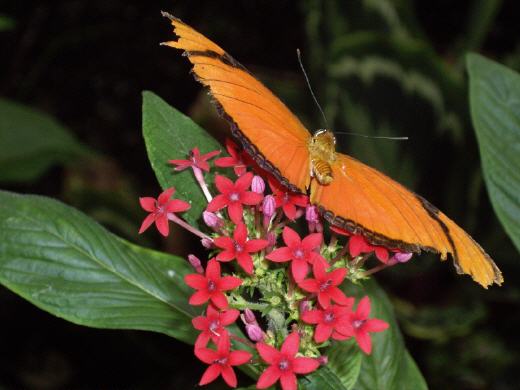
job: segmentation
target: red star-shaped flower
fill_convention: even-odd
[[[215,184],[217,188],[221,193],[214,198],[207,206],[207,211],[215,212],[227,206],[229,216],[232,221],[236,224],[242,221],[243,213],[243,205],[256,205],[262,201],[263,195],[255,193],[251,191],[247,191],[251,185],[253,174],[250,171],[242,176],[234,183],[229,179],[223,176],[217,175],[215,180]]]
[[[256,344],[258,352],[263,360],[269,365],[260,376],[257,383],[257,389],[263,389],[268,388],[279,380],[283,390],[297,390],[296,374],[307,374],[314,371],[319,367],[319,363],[317,359],[306,357],[296,357],[299,347],[300,338],[297,332],[293,332],[287,337],[279,351],[271,346],[260,342]]]
[[[343,281],[347,273],[347,269],[341,268],[328,272],[326,270],[325,264],[319,260],[313,263],[313,269],[314,279],[305,279],[298,283],[299,287],[308,292],[316,294],[319,303],[323,308],[327,308],[332,300],[341,305],[346,305],[350,302],[345,295],[338,287]]]
[[[348,246],[351,257],[356,257],[363,253],[369,253],[374,252],[377,258],[382,262],[386,264],[389,259],[389,249],[383,246],[377,246],[370,244],[364,236],[359,234],[354,235],[347,231],[343,229],[332,226],[331,230],[337,233],[342,235],[349,236]]]
[[[150,225],[155,222],[156,227],[163,236],[168,236],[169,232],[168,217],[168,213],[173,213],[186,211],[190,208],[190,204],[184,201],[176,199],[170,199],[176,190],[172,187],[167,189],[159,195],[157,199],[150,197],[141,197],[139,200],[142,208],[150,213],[144,220],[140,228],[139,233],[140,234],[147,230]]]
[[[194,147],[189,153],[189,159],[185,160],[179,160],[181,159],[173,160],[169,160],[169,164],[170,163],[177,166],[173,169],[176,171],[181,171],[190,167],[197,168],[209,172],[209,165],[207,161],[220,153],[220,151],[212,151],[208,153],[201,155],[198,147]]]
[[[291,220],[295,220],[297,215],[297,207],[306,207],[309,202],[307,196],[300,194],[296,194],[289,191],[283,188],[279,183],[272,179],[270,179],[269,184],[274,196],[275,200],[276,208],[282,207],[282,209],[287,218]]]
[[[198,384],[202,386],[211,382],[221,375],[224,380],[229,386],[233,388],[237,386],[237,379],[233,367],[247,363],[252,358],[252,354],[248,352],[239,350],[235,351],[230,350],[231,346],[229,336],[226,332],[219,338],[216,351],[208,348],[195,348],[195,354],[200,360],[209,365]]]
[[[213,259],[208,261],[205,273],[205,276],[198,274],[190,274],[185,276],[184,280],[187,285],[197,290],[199,290],[190,297],[189,304],[194,305],[201,305],[210,300],[217,307],[221,309],[227,308],[228,304],[227,298],[223,292],[234,289],[242,284],[242,281],[238,278],[231,276],[221,276],[221,272],[220,263]]]
[[[224,327],[234,323],[238,317],[240,313],[238,310],[234,309],[219,311],[209,304],[206,311],[206,316],[199,316],[192,319],[192,323],[195,329],[201,331],[195,343],[195,348],[199,348],[206,347],[208,342],[211,339],[216,345],[222,335],[228,331]]]
[[[215,160],[215,165],[219,167],[225,167],[223,168],[233,167],[234,171],[237,176],[241,176],[246,173],[247,165],[245,162],[246,159],[243,153],[239,152],[237,147],[235,143],[229,139],[226,139],[226,148],[230,156],[231,157],[222,157]]]
[[[367,354],[371,354],[372,345],[369,333],[374,332],[380,332],[386,330],[389,326],[388,322],[378,319],[372,319],[368,318],[370,311],[370,300],[368,296],[361,299],[355,312],[351,312],[348,316],[348,319],[351,325],[353,335],[362,351]]]
[[[296,231],[286,226],[283,231],[283,240],[287,246],[276,249],[266,256],[267,259],[276,262],[281,262],[292,261],[291,266],[291,271],[293,276],[296,281],[301,281],[307,275],[309,266],[307,265],[319,261],[328,266],[326,260],[317,252],[321,246],[322,240],[322,233],[314,233],[307,236],[302,240]]]
[[[301,315],[301,319],[306,323],[311,324],[316,324],[314,335],[314,339],[317,343],[321,343],[327,340],[331,337],[337,340],[342,340],[346,339],[348,335],[352,336],[352,327],[348,317],[354,302],[354,298],[347,298],[348,304],[344,306],[336,305],[331,305],[325,309],[318,309],[306,311]]]
[[[219,237],[214,240],[214,245],[225,250],[218,254],[216,258],[217,260],[227,262],[236,259],[238,263],[247,274],[252,274],[253,270],[253,262],[250,253],[257,252],[265,248],[268,244],[268,240],[258,239],[247,240],[247,229],[244,223],[240,222],[237,225],[233,235],[233,239],[229,237]]]

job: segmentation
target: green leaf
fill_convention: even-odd
[[[39,177],[52,165],[70,162],[79,156],[87,154],[87,148],[80,144],[67,129],[50,116],[26,106],[4,99],[0,98],[0,181],[9,182],[22,182],[31,181]]]
[[[405,347],[404,342],[394,315],[392,305],[385,293],[373,280],[365,281],[360,287],[349,284],[346,294],[360,298],[368,294],[371,301],[371,317],[382,319],[390,324],[390,328],[383,332],[371,334],[373,346],[371,355],[364,355],[358,381],[353,388],[357,390],[394,390],[412,389],[417,390],[428,389],[424,379]]]
[[[15,21],[11,18],[7,16],[3,15],[0,14],[0,32],[4,31],[11,30],[15,27]]]
[[[209,135],[206,131],[196,124],[188,117],[170,106],[158,96],[148,91],[143,91],[143,132],[149,159],[160,185],[164,189],[174,186],[177,191],[175,197],[191,202],[191,209],[181,215],[191,224],[197,226],[197,222],[206,206],[207,202],[190,168],[180,172],[173,172],[173,166],[167,162],[172,159],[186,159],[191,149],[198,147],[202,153],[221,149],[221,145]],[[210,181],[212,175],[205,175],[206,181]]]
[[[0,191],[0,282],[5,286],[42,309],[76,324],[102,328],[139,329],[160,332],[186,342],[193,342],[196,334],[191,324],[191,318],[201,312],[188,305],[188,299],[192,292],[183,281],[183,276],[192,271],[186,261],[178,257],[138,247],[113,235],[82,213],[57,201],[39,196],[23,195]]]
[[[470,81],[470,97],[471,115],[479,145],[485,181],[490,198],[495,211],[504,228],[516,247],[520,252],[520,169],[520,103],[520,75],[513,71],[501,65],[476,54],[468,54],[467,59],[467,65]]]

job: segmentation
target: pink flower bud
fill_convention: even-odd
[[[263,340],[264,339],[264,335],[262,330],[259,326],[258,324],[247,324],[245,328],[249,338],[254,342],[258,342]]]
[[[203,219],[205,223],[208,227],[214,228],[222,226],[222,221],[217,215],[213,213],[208,211],[204,211],[203,214]]]
[[[204,248],[208,249],[212,249],[213,247],[213,240],[207,238],[203,238],[202,240],[201,238],[201,243]]]
[[[266,195],[263,201],[262,208],[263,213],[266,218],[270,218],[274,215],[276,208],[276,203],[274,197],[271,195]]]
[[[413,255],[413,253],[402,252],[398,252],[394,254],[393,257],[397,262],[402,263],[408,262],[412,257]]]
[[[253,311],[248,308],[247,307],[244,311],[244,315],[243,320],[244,320],[246,324],[253,324],[257,323],[257,321]]]
[[[310,303],[307,299],[303,299],[300,303],[299,306],[300,316],[305,312],[309,310],[310,310]]]
[[[265,189],[265,183],[263,179],[260,176],[256,175],[255,175],[252,180],[251,188],[253,192],[260,194],[264,194],[263,193]]]
[[[191,265],[195,270],[197,273],[202,274],[204,273],[204,270],[201,264],[201,261],[194,255],[190,254],[188,257],[188,260]]]
[[[266,237],[268,242],[269,247],[270,246],[274,246],[276,243],[276,236],[274,232],[269,232]]]
[[[315,223],[319,222],[319,216],[317,208],[315,205],[309,205],[306,207],[305,216],[307,222],[311,223]]]

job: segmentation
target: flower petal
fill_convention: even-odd
[[[294,278],[296,282],[297,282],[304,279],[308,273],[309,269],[308,263],[305,260],[301,259],[293,259],[292,263],[291,264],[291,271]]]
[[[299,194],[294,194],[290,196],[290,202],[294,204],[301,207],[305,207],[307,206],[309,202],[309,198],[305,195]]]
[[[317,324],[321,322],[323,317],[323,311],[315,309],[317,310],[312,310],[306,311],[301,315],[301,319],[306,323],[311,324]]]
[[[360,235],[355,235],[350,237],[348,244],[349,252],[351,256],[351,257],[355,257],[362,253],[366,247],[366,243],[364,237]]]
[[[231,220],[237,225],[242,222],[243,216],[243,207],[241,203],[239,202],[230,202],[228,205],[228,214]]]
[[[240,202],[247,205],[255,205],[259,204],[262,200],[264,195],[248,191],[246,192],[242,192],[240,195]]]
[[[271,386],[276,382],[277,382],[280,377],[281,372],[280,371],[276,366],[268,366],[260,376],[258,380],[256,385],[257,389],[265,389]]]
[[[233,309],[229,309],[231,310],[227,310],[220,313],[220,322],[222,326],[227,326],[235,322],[238,317],[240,313],[239,310]]]
[[[369,319],[364,323],[363,330],[364,330],[368,332],[380,332],[385,330],[389,328],[389,324],[386,322],[382,320],[378,319]]]
[[[227,262],[232,260],[236,257],[234,252],[228,251],[223,251],[216,256],[216,259],[219,261]]]
[[[253,240],[248,240],[245,245],[245,251],[250,253],[254,253],[259,251],[265,248],[269,244],[267,240],[261,239],[251,239]]]
[[[211,200],[206,208],[207,211],[211,212],[215,212],[222,209],[223,208],[228,205],[229,202],[227,197],[221,194],[218,194]]]
[[[329,295],[328,291],[323,291],[319,293],[318,294],[318,301],[322,308],[327,309],[330,305],[330,293]]]
[[[328,294],[330,298],[338,304],[341,305],[349,305],[350,302],[351,304],[351,299],[347,298],[343,292],[337,287],[333,286],[330,286],[328,290]]]
[[[327,277],[331,279],[332,285],[336,286],[342,283],[347,274],[347,269],[345,268],[338,268],[333,271],[328,273]]]
[[[229,364],[233,366],[241,365],[246,363],[252,359],[252,354],[246,351],[238,350],[234,351],[233,351],[229,354],[228,363]]]
[[[187,274],[189,275],[185,275],[184,280],[186,284],[190,287],[198,290],[202,289],[206,289],[207,285],[207,278],[199,274]]]
[[[360,318],[361,319],[367,319],[370,313],[371,308],[370,307],[370,300],[368,296],[364,296],[360,301],[357,308],[356,312],[356,316]]]
[[[282,390],[297,390],[297,382],[296,377],[294,373],[289,371],[285,371],[287,372],[282,372],[282,374],[280,377],[280,382]]]
[[[162,215],[157,215],[155,219],[155,223],[156,227],[160,233],[161,234],[166,237],[168,236],[169,232],[169,225],[167,216],[164,214],[160,214]]]
[[[304,251],[311,251],[315,249],[320,247],[323,239],[323,237],[321,233],[314,233],[305,237],[302,241],[302,247]]]
[[[387,249],[384,247],[378,246],[376,247],[375,248],[375,253],[377,258],[382,262],[386,264],[388,261],[389,257],[389,253]]]
[[[254,267],[253,262],[251,255],[246,252],[243,252],[237,255],[237,261],[238,263],[241,267],[247,274],[251,275],[253,272]]]
[[[241,245],[244,245],[247,239],[247,234],[248,234],[246,225],[242,222],[240,222],[236,227],[234,231],[233,236],[234,240]]]
[[[195,329],[202,331],[208,329],[209,323],[208,319],[206,317],[202,316],[198,316],[192,319],[192,324]]]
[[[226,194],[232,191],[234,191],[235,187],[234,183],[228,178],[224,176],[220,175],[216,175],[215,182],[215,186],[217,187],[218,191],[222,193],[222,194]]]
[[[232,367],[228,365],[224,365],[226,366],[222,366],[221,371],[222,376],[224,380],[230,387],[235,388],[237,385],[237,380],[236,375]]]
[[[243,192],[249,189],[251,185],[253,177],[253,173],[249,172],[237,179],[234,186],[236,191],[241,192]]]
[[[321,343],[329,339],[332,333],[333,329],[331,326],[321,323],[319,323],[315,329],[314,338],[314,339],[317,343]]]
[[[220,279],[219,283],[218,288],[223,291],[231,290],[236,288],[242,284],[242,280],[236,277],[230,276],[225,276]]]
[[[139,200],[141,207],[146,211],[150,212],[154,212],[156,209],[156,199],[155,199],[151,197],[140,197]]]
[[[192,295],[189,300],[189,304],[192,305],[196,306],[201,305],[207,302],[210,297],[210,293],[206,290],[199,290]]]
[[[271,346],[262,342],[260,342],[256,344],[256,348],[261,358],[268,364],[276,364],[280,356],[280,352],[278,350]]]
[[[218,291],[216,291],[211,294],[210,298],[212,302],[216,306],[221,309],[226,309],[228,306],[228,302],[227,298],[222,292]]]
[[[203,333],[200,333],[196,340],[194,345],[195,349],[202,348],[206,348],[208,343],[210,339],[210,335],[206,332],[201,332]]]
[[[285,262],[291,260],[292,256],[292,252],[289,247],[283,247],[276,249],[267,255],[266,258],[267,259],[271,261],[278,262]]]
[[[197,358],[203,362],[207,364],[212,364],[215,360],[219,358],[217,352],[211,349],[205,348],[195,348],[194,353]]]
[[[139,230],[139,234],[141,234],[150,227],[150,226],[155,220],[155,215],[153,214],[149,214],[144,220]]]
[[[295,373],[302,374],[307,374],[311,372],[312,372],[318,368],[320,363],[319,363],[317,359],[306,357],[298,357],[293,359],[292,364],[293,370]]]
[[[306,279],[299,282],[298,281],[298,286],[302,289],[308,292],[314,293],[319,292],[319,283],[314,279]]]
[[[205,274],[207,279],[214,281],[216,281],[220,279],[221,273],[221,269],[220,264],[217,260],[212,259],[208,261]]]
[[[178,212],[182,212],[188,210],[191,206],[189,203],[178,199],[174,199],[170,201],[169,201],[167,205],[166,210],[168,212],[173,212],[177,213]]]
[[[217,167],[233,167],[238,164],[238,162],[235,158],[231,157],[223,157],[216,159],[215,162],[214,162]]]
[[[232,252],[234,253],[235,249],[235,244],[234,240],[229,237],[222,236],[224,237],[218,237],[214,239],[214,245],[218,247],[227,251]]]
[[[287,226],[286,226],[283,231],[282,236],[283,234],[283,239],[286,245],[291,248],[301,245],[301,241],[300,237],[296,231]]]
[[[356,340],[361,350],[367,354],[371,354],[372,345],[370,335],[366,332],[362,331],[360,332],[356,332],[355,337]]]
[[[287,218],[293,221],[296,219],[296,208],[294,204],[290,203],[285,203],[282,205],[282,209]]]
[[[294,356],[298,352],[300,339],[299,334],[296,332],[292,332],[292,333],[288,335],[283,343],[281,348],[280,351],[281,353],[286,354],[290,356]]]
[[[200,386],[207,384],[215,380],[221,373],[221,366],[217,364],[211,364],[206,370],[201,378],[201,379],[199,383]]]
[[[175,188],[173,187],[171,187],[167,189],[160,194],[157,200],[160,205],[163,205],[167,203],[175,192]]]

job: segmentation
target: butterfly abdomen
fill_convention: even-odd
[[[333,181],[333,177],[331,164],[335,161],[335,138],[332,132],[325,130],[318,130],[311,138],[309,142],[309,149],[311,165],[311,173],[318,181],[322,185],[328,185]]]

